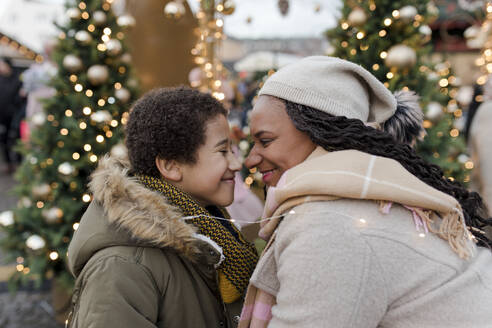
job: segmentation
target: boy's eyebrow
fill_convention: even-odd
[[[217,143],[214,147],[216,148],[229,143],[229,140],[230,139],[226,138],[222,140]]]

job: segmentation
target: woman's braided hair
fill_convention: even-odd
[[[393,159],[397,161],[412,174],[429,185],[453,197],[461,204],[467,225],[471,228],[471,232],[476,238],[480,246],[492,247],[492,243],[482,231],[485,226],[492,226],[492,219],[484,218],[485,208],[479,193],[468,191],[458,182],[445,178],[439,166],[427,162],[416,154],[410,146],[396,141],[390,134],[367,126],[361,121],[357,119],[351,119],[341,116],[334,116],[311,107],[284,100],[287,112],[295,127],[308,135],[313,142],[328,151],[335,151],[351,149],[362,151],[374,155]]]

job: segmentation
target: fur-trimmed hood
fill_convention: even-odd
[[[107,156],[100,160],[98,167],[91,177],[89,188],[94,198],[83,217],[78,228],[71,241],[68,254],[69,266],[72,273],[77,276],[85,264],[97,251],[110,246],[146,246],[162,248],[170,248],[188,259],[194,259],[200,251],[200,244],[206,242],[214,248],[220,255],[221,249],[205,236],[197,235],[195,227],[185,223],[180,219],[183,217],[178,208],[170,204],[164,196],[145,187],[129,174],[130,166],[128,159]]]

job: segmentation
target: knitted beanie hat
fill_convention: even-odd
[[[423,115],[418,103],[418,97],[410,92],[400,92],[394,95],[375,77],[362,67],[353,63],[339,58],[324,56],[310,56],[283,67],[268,78],[259,92],[259,95],[269,95],[303,105],[311,107],[335,116],[343,116],[353,119],[358,119],[365,123],[376,123],[397,140],[410,143],[411,139],[419,137],[423,131],[422,125]]]

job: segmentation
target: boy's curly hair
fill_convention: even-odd
[[[144,174],[156,177],[161,176],[155,165],[155,157],[171,160],[176,160],[183,163],[196,163],[196,155],[198,148],[206,142],[205,132],[207,122],[219,115],[227,116],[227,112],[220,102],[211,96],[187,87],[178,87],[176,88],[159,88],[148,92],[135,103],[130,113],[126,129],[126,137],[125,142],[128,149],[128,153],[133,172],[139,174]]]

